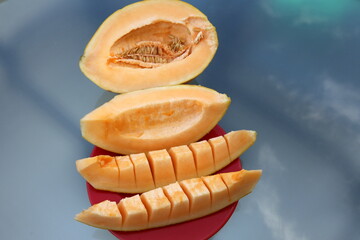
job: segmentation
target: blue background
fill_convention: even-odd
[[[219,48],[211,64],[195,81],[232,97],[232,104],[220,124],[226,130],[250,129],[258,131],[258,141],[241,157],[245,169],[264,169],[263,178],[253,193],[241,200],[232,218],[212,239],[216,240],[233,239],[305,240],[320,239],[334,240],[343,239],[351,240],[360,239],[360,66],[360,1],[354,0],[212,0],[189,2],[206,14],[218,31]],[[79,70],[78,61],[88,41],[105,18],[113,12],[134,1],[90,0],[38,0],[26,1],[0,1],[0,217],[0,239],[97,239],[108,240],[116,238],[107,231],[89,227],[73,220],[74,215],[89,205],[84,181],[76,171],[75,160],[89,156],[93,146],[80,137],[79,119],[104,101],[107,93],[88,80]]]

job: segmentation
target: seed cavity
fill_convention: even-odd
[[[184,24],[160,21],[134,30],[125,35],[115,42],[110,51],[110,56],[108,60],[109,64],[116,64],[140,68],[154,68],[174,61],[178,61],[183,59],[190,55],[192,48],[204,38],[204,34],[202,29],[198,28],[191,29]]]

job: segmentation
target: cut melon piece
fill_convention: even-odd
[[[208,189],[209,189],[211,197],[211,207],[213,211],[216,211],[221,208],[221,206],[227,205],[230,203],[229,192],[227,187],[223,181],[219,174],[215,175],[214,175],[203,177],[202,176],[202,180],[205,184]]]
[[[198,176],[205,176],[211,173],[215,172],[214,160],[211,147],[208,141],[203,140],[203,141],[193,143],[189,145],[189,147],[193,153]]]
[[[211,210],[211,197],[210,193],[208,189],[204,183],[201,178],[194,178],[192,179],[184,180],[180,182],[180,185],[189,199],[190,203],[190,214],[191,218],[198,218],[198,217],[206,215],[205,213],[209,213]]]
[[[101,190],[114,189],[118,189],[119,170],[114,157],[105,155],[99,155],[99,156],[82,159],[76,161],[76,165],[77,171],[81,174],[83,178],[88,179],[92,179],[92,186],[97,189]]]
[[[148,228],[148,213],[139,195],[134,195],[134,196],[122,199],[118,204],[118,207],[122,216],[123,221],[122,226],[122,231],[131,231],[135,230]]]
[[[208,215],[225,207],[238,200],[252,191],[262,175],[262,170],[242,170],[237,172],[233,172],[215,175],[211,177],[196,178],[182,181],[178,183],[174,183],[155,190],[131,197],[122,199],[118,204],[121,216],[114,210],[114,204],[109,205],[107,201],[97,204],[77,215],[75,219],[86,224],[93,226],[112,230],[129,231],[134,231],[174,224],[190,220]],[[229,189],[225,192],[223,183]],[[170,217],[167,221],[168,215]]]
[[[230,159],[235,159],[241,155],[244,152],[251,146],[253,145],[256,140],[257,133],[254,131],[244,130],[240,130],[238,131],[232,131],[224,135],[224,137],[228,145],[229,152],[230,156]]]
[[[147,210],[148,214],[148,227],[150,228],[167,225],[169,220],[171,209],[171,204],[169,200],[165,195],[162,188],[158,188],[141,194],[141,199],[145,206]]]
[[[97,146],[114,153],[125,154],[145,152],[155,150],[167,149],[174,146],[186,145],[198,140],[212,129],[224,115],[230,103],[230,99],[225,94],[221,94],[211,89],[200,86],[192,85],[182,85],[178,86],[160,87],[132,92],[115,96],[113,99],[84,116],[80,121],[82,136],[87,140]]]
[[[219,137],[212,138],[208,140],[209,143],[212,149],[212,152],[214,160],[215,169],[221,169],[233,161],[235,159],[230,159],[229,150],[228,151],[228,146],[224,137],[222,136],[217,136]]]
[[[97,157],[81,159],[76,162],[78,171],[94,188],[116,192],[133,193],[138,193],[147,191],[157,187],[166,185],[174,182],[201,176],[209,175],[221,169],[229,163],[229,153],[228,149],[232,149],[231,161],[235,160],[240,155],[254,143],[256,139],[256,132],[248,130],[240,130],[231,132],[222,136],[209,139],[210,140],[191,144],[192,150],[186,145],[173,147],[168,150],[161,150],[151,151],[147,153],[146,158],[144,153],[129,155],[133,158],[136,156],[141,157],[141,161],[133,159],[134,164],[130,160],[130,156],[119,156],[115,158],[119,170],[119,174],[116,173],[116,165],[111,161],[104,165],[96,162]],[[197,161],[195,166],[194,154]],[[108,159],[114,159],[110,156],[107,156]],[[99,158],[105,159],[106,155]],[[115,180],[117,175],[120,180]]]
[[[177,181],[180,181],[185,179],[194,178],[198,176],[197,173],[194,159],[192,151],[191,151],[187,145],[183,145],[181,146],[173,147],[168,150],[172,160],[176,176]]]
[[[121,230],[123,229],[122,222],[122,216],[119,211],[118,207],[116,203],[108,200],[98,203],[83,211],[75,216],[75,220],[91,226],[104,229]]]
[[[150,190],[148,189],[153,189],[156,187],[155,186],[148,159],[144,153],[140,153],[138,154],[132,154],[130,155],[130,159],[132,162],[134,166],[135,173],[136,189],[137,192],[142,192]]]
[[[230,200],[231,201],[236,201],[236,200],[241,198],[250,193],[251,193],[257,182],[260,178],[262,174],[262,170],[256,170],[248,171],[243,169],[237,172],[231,173],[221,173],[220,175],[227,187],[229,192]]]
[[[134,167],[132,162],[131,161],[129,156],[118,156],[115,158],[119,168],[119,181],[118,179],[119,184],[118,188],[109,188],[106,190],[110,191],[114,191],[118,190],[117,192],[137,193],[135,173]],[[91,184],[92,186],[92,178],[91,180],[87,179]]]
[[[152,151],[148,152],[147,156],[149,161],[154,178],[155,186],[158,187],[164,186],[170,183],[176,182],[176,178],[171,158],[169,154],[166,150],[158,150],[156,151]]]
[[[190,210],[190,202],[187,196],[181,187],[178,182],[163,186],[163,190],[166,196],[169,200],[171,204],[171,211],[169,219],[169,224],[180,222],[181,222],[189,218]]]
[[[217,49],[218,41],[215,27],[209,21],[206,16],[193,6],[182,1],[141,1],[122,8],[111,15],[103,22],[87,45],[79,64],[82,71],[87,77],[100,87],[106,90],[120,93],[159,86],[176,85],[189,81],[202,72],[208,65],[212,59]]]

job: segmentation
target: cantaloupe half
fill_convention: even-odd
[[[221,169],[232,161],[236,159],[251,146],[256,142],[256,132],[249,130],[239,130],[230,132],[224,135],[195,143],[190,144],[191,147],[184,145],[173,147],[167,150],[161,150],[151,151],[146,154],[142,153],[115,157],[102,155],[88,158],[81,159],[76,161],[76,167],[78,171],[84,178],[89,183],[95,188],[114,192],[133,193],[138,193],[146,191],[178,181],[186,179],[209,175]]]
[[[215,28],[203,13],[191,5],[181,1],[155,0],[150,1],[141,1],[127,6],[115,12],[102,23],[86,47],[80,61],[80,68],[85,75],[96,84],[103,89],[119,93],[160,86],[175,85],[189,81],[201,73],[208,65],[214,56],[218,46],[218,40]]]
[[[87,140],[97,146],[115,153],[124,154],[137,153],[165,149],[172,147],[191,143],[196,141],[206,134],[218,123],[225,113],[230,103],[230,98],[211,89],[205,87],[194,85],[180,85],[176,86],[161,87],[136,91],[115,96],[113,99],[84,116],[80,121],[82,136]]]
[[[202,217],[215,212],[227,206],[252,192],[259,180],[262,174],[262,170],[243,170],[237,172],[223,173],[217,175],[185,180],[157,189],[127,198],[122,199],[119,203],[113,202],[106,200],[90,207],[75,216],[76,220],[88,225],[105,229],[123,231],[135,231],[164,226],[178,223]]]

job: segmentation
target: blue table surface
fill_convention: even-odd
[[[356,0],[206,0],[188,0],[205,14],[217,29],[219,40],[219,48],[211,64],[196,80],[200,84],[231,96],[232,102],[220,125],[226,130],[250,129],[258,131],[258,141],[241,157],[245,169],[263,169],[263,177],[253,193],[242,199],[230,220],[211,240],[239,239],[300,240],[322,239],[333,240],[344,239],[351,240],[360,239],[360,67],[360,1]],[[75,170],[75,160],[88,156],[94,147],[80,136],[79,120],[102,102],[107,93],[88,80],[79,70],[78,62],[86,44],[101,23],[109,14],[134,1],[43,0],[23,1],[0,1],[0,179],[0,239],[12,240],[38,239],[95,239],[117,239],[107,231],[90,227],[73,220],[74,215],[89,206],[84,180]]]

